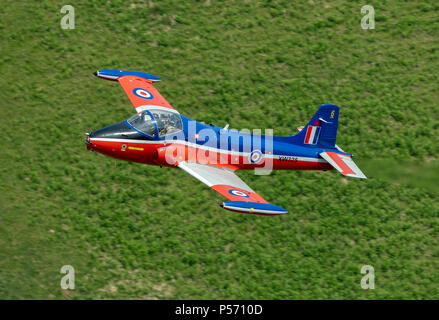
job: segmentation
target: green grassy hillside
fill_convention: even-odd
[[[369,3],[375,7],[376,30],[362,30],[360,3],[337,1],[125,1],[74,1],[76,29],[63,31],[60,27],[62,1],[3,1],[0,7],[0,128],[1,132],[0,173],[0,299],[87,299],[96,298],[177,299],[380,299],[439,298],[439,199],[437,191],[439,139],[438,103],[439,45],[439,4],[434,1],[377,1]],[[217,206],[224,198],[182,171],[123,162],[85,150],[84,133],[127,118],[135,112],[119,84],[94,78],[92,72],[101,69],[122,69],[149,72],[165,79],[155,87],[181,113],[197,120],[238,128],[274,128],[275,135],[290,135],[307,122],[321,103],[334,103],[341,108],[337,143],[353,155],[370,179],[363,181],[344,178],[336,172],[275,172],[269,176],[255,176],[251,171],[238,174],[268,201],[290,210],[288,216],[270,217],[230,213]],[[68,291],[60,289],[60,267],[69,264],[76,269],[76,290]],[[360,289],[361,267],[368,264],[376,268],[375,290]]]

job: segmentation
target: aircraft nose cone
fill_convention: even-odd
[[[91,149],[100,152],[104,152],[108,147],[111,151],[114,147],[109,147],[115,140],[120,139],[126,139],[133,135],[138,135],[138,133],[130,128],[123,122],[119,122],[91,132],[86,134],[85,142],[89,151]]]
[[[87,147],[87,150],[90,150],[92,145],[92,142],[91,144],[89,133],[86,133],[85,143]]]

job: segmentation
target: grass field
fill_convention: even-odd
[[[438,194],[439,110],[439,3],[435,1],[375,1],[367,3],[336,1],[122,1],[1,1],[0,12],[0,129],[2,134],[0,160],[0,299],[424,299],[439,298],[439,198]],[[124,162],[86,151],[83,133],[126,119],[135,112],[119,84],[94,78],[92,72],[101,69],[121,69],[148,72],[164,79],[156,88],[180,113],[201,121],[238,128],[274,128],[275,135],[290,135],[309,120],[321,103],[336,103],[341,109],[337,144],[352,154],[369,179],[365,181],[346,179],[336,172],[275,172],[269,176],[255,176],[252,171],[237,173],[267,200],[289,210],[289,215],[269,217],[229,213],[218,206],[224,198],[182,171]],[[60,29],[61,7],[67,3],[75,6],[75,30]],[[374,31],[360,28],[361,5],[374,5],[376,18]],[[76,290],[61,290],[61,266],[72,265],[76,272]],[[362,265],[373,265],[376,275],[374,290],[363,290],[360,285]]]

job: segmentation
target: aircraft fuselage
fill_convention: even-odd
[[[108,126],[88,134],[86,142],[88,148],[109,156],[124,160],[152,165],[168,166],[172,167],[183,161],[191,161],[221,166],[235,170],[242,169],[247,170],[258,168],[280,170],[331,170],[332,166],[319,156],[323,149],[300,146],[288,143],[288,137],[283,137],[255,134],[209,125],[181,116],[182,122],[182,130],[171,134],[152,139],[142,134],[125,121]]]

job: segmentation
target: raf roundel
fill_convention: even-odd
[[[232,190],[227,191],[231,194],[235,196],[244,197],[249,197],[249,195],[242,191],[234,189],[230,189]]]
[[[252,163],[256,163],[260,161],[262,157],[262,152],[258,150],[254,150],[249,156],[249,161]]]
[[[135,88],[133,91],[134,95],[135,95],[141,98],[146,99],[152,99],[154,98],[152,94],[148,91],[144,89],[140,88]]]

